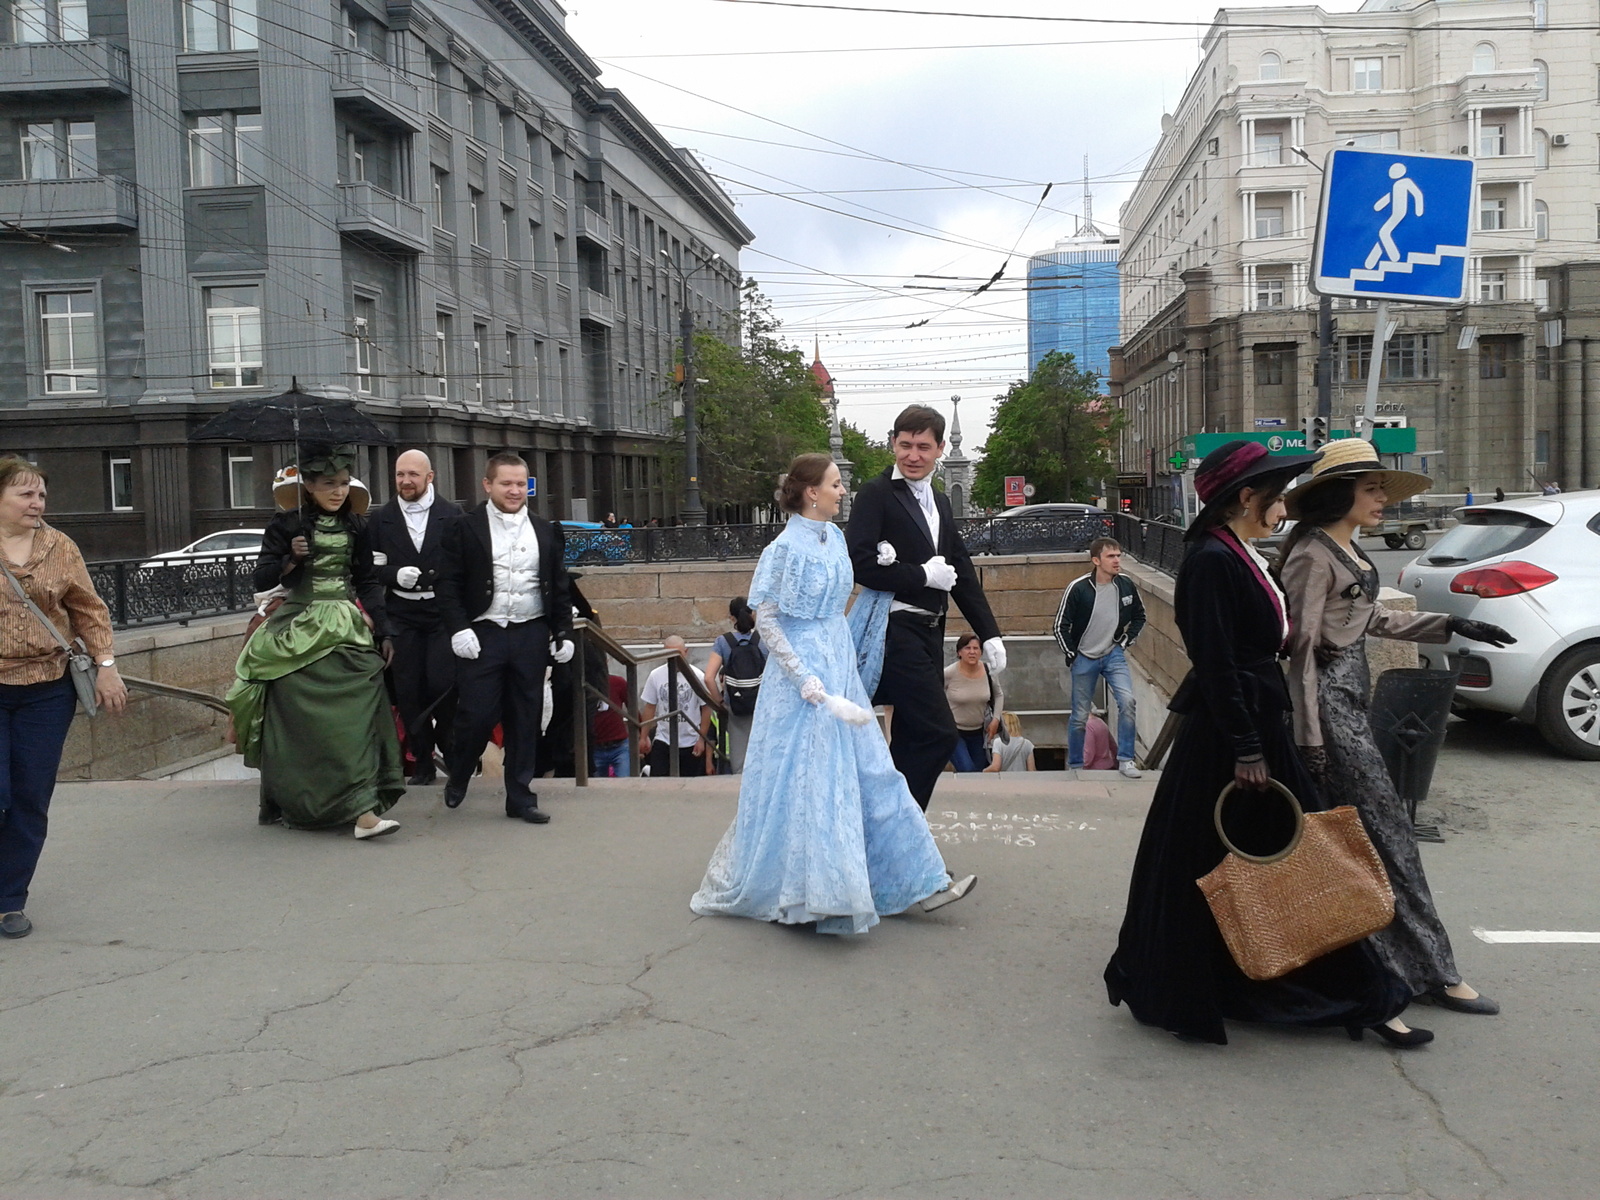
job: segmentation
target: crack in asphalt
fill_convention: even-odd
[[[1412,1077],[1399,1056],[1393,1056],[1392,1061],[1393,1068],[1401,1080],[1426,1102],[1430,1115],[1443,1133],[1464,1148],[1482,1168],[1490,1174],[1499,1185],[1505,1186],[1508,1180],[1494,1165],[1486,1154],[1469,1139],[1451,1127],[1442,1105],[1433,1092]]]

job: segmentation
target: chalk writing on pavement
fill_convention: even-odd
[[[930,814],[929,828],[939,842],[946,844],[996,843],[1021,848],[1036,847],[1042,838],[1097,831],[1097,826],[1091,822],[1067,819],[1056,813],[1016,813],[945,810]]]

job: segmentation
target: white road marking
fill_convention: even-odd
[[[1594,931],[1513,930],[1502,931],[1474,928],[1473,933],[1482,941],[1489,944],[1568,943],[1581,943],[1600,944],[1600,932]]]

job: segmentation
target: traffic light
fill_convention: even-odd
[[[1327,417],[1319,416],[1310,416],[1305,419],[1303,426],[1307,451],[1314,452],[1322,450],[1329,441],[1329,421]]]

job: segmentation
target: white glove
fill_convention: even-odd
[[[877,545],[877,565],[882,566],[894,565],[897,561],[897,553],[894,547],[887,541],[880,541]]]
[[[829,694],[823,697],[824,706],[830,714],[848,724],[855,725],[863,725],[872,721],[874,715],[872,711],[842,697]]]
[[[996,637],[985,641],[982,645],[981,658],[984,665],[992,672],[1003,672],[1007,665],[1007,653],[1001,638]]]
[[[421,569],[416,566],[405,566],[397,569],[396,576],[397,585],[404,590],[414,590],[421,577]]]
[[[820,679],[814,676],[809,676],[803,682],[800,688],[800,694],[803,700],[813,704],[822,703],[826,698],[827,694],[825,688]]]
[[[457,657],[470,660],[478,658],[481,650],[480,642],[475,632],[469,628],[460,631],[454,634],[451,639],[451,649]]]
[[[956,569],[947,563],[941,555],[928,560],[922,567],[928,587],[947,592],[953,589],[957,581]]]
[[[550,657],[555,664],[564,664],[570,662],[575,652],[575,643],[570,639],[564,638],[558,641],[552,640],[550,646]]]

